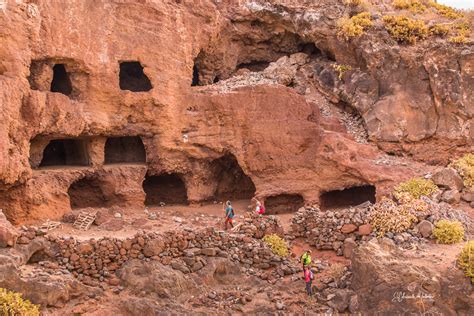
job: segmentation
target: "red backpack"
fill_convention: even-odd
[[[260,214],[264,214],[265,213],[265,209],[263,205],[260,205],[259,215]]]

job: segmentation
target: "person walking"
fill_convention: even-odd
[[[306,288],[307,295],[311,297],[313,293],[312,292],[312,282],[314,278],[314,275],[309,265],[306,265],[304,268],[304,274],[305,278]]]
[[[257,199],[255,198],[256,203],[256,207],[255,210],[257,214],[263,215],[265,212],[265,208],[263,204]]]
[[[229,229],[228,228],[228,222],[232,228],[234,227],[233,222],[233,218],[235,214],[230,201],[227,201],[224,206],[225,208],[225,230]]]
[[[301,257],[301,261],[303,268],[303,272],[305,268],[305,266],[310,266],[311,264],[311,249],[310,251],[309,249],[305,251]]]

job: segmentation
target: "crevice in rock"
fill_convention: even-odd
[[[300,208],[304,206],[304,200],[302,196],[298,194],[282,194],[278,195],[270,196],[265,199],[265,214],[269,215],[289,213],[296,213]]]
[[[363,203],[367,201],[374,203],[376,202],[376,190],[375,186],[371,185],[366,185],[362,186],[356,186],[347,188],[340,190],[333,190],[322,193],[319,200],[321,209],[324,210],[335,208],[343,208],[347,207],[356,206]]]
[[[134,92],[143,92],[151,90],[153,87],[148,77],[143,70],[143,66],[137,61],[124,61],[120,63],[119,82],[121,90],[128,90]]]
[[[143,182],[143,189],[146,195],[145,200],[145,205],[160,205],[160,203],[171,204],[188,204],[187,190],[184,182],[178,174],[163,174],[159,175],[147,175]]]
[[[124,163],[146,163],[146,153],[144,145],[140,137],[136,136],[126,136],[124,137],[112,137],[108,138],[105,144],[105,164]]]

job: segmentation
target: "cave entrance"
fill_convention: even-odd
[[[153,88],[151,83],[149,79],[144,72],[141,64],[135,60],[131,62],[121,62],[120,65],[119,82],[121,90],[128,90],[134,92],[139,92],[148,91]]]
[[[89,166],[89,159],[87,149],[87,145],[85,140],[77,139],[59,139],[57,140],[51,140],[45,148],[43,152],[43,156],[39,167],[58,166]]]
[[[214,195],[216,199],[222,200],[237,199],[251,199],[255,194],[256,189],[254,184],[250,177],[246,175],[240,166],[235,156],[231,154],[226,154],[226,155],[213,161],[213,173],[217,182],[217,187]]]
[[[140,137],[136,136],[127,136],[123,137],[111,137],[107,139],[105,146],[105,164],[124,163],[146,163],[146,153],[145,148],[142,141]]]
[[[193,67],[193,73],[191,86],[198,86],[199,84],[199,71],[197,66],[195,64]]]
[[[51,82],[51,86],[50,91],[53,92],[58,92],[68,96],[72,93],[72,84],[64,64],[55,64],[53,67],[53,78]]]
[[[376,202],[376,190],[375,186],[369,185],[360,186],[352,187],[341,190],[334,190],[322,193],[320,197],[320,208],[323,210],[334,208],[342,208],[360,205],[361,204],[367,201],[374,203]]]
[[[289,213],[293,213],[297,212],[300,208],[304,206],[304,200],[302,196],[298,194],[281,194],[279,195],[271,196],[266,198],[264,203],[265,207],[265,214],[271,215]]]
[[[103,190],[103,183],[97,179],[91,178],[83,178],[76,181],[71,184],[68,190],[68,194],[70,199],[70,205],[72,209],[92,207],[103,207],[107,206],[107,202],[108,200]]]
[[[179,175],[175,174],[161,174],[163,175],[151,176],[147,175],[143,183],[143,189],[146,195],[145,201],[145,205],[158,205],[162,202],[168,204],[188,204],[187,192],[185,184]]]

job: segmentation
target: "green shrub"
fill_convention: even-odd
[[[393,6],[398,9],[407,9],[411,11],[412,12],[416,13],[425,11],[427,8],[425,5],[418,0],[394,0],[392,3]]]
[[[464,236],[464,229],[461,223],[457,221],[441,220],[435,224],[435,228],[433,230],[433,234],[436,239],[438,243],[446,244],[450,244],[457,243],[463,240]]]
[[[465,271],[466,275],[470,278],[471,278],[471,282],[473,282],[474,284],[474,240],[471,240],[464,246],[460,254],[458,259],[458,263],[461,269]]]
[[[429,5],[434,8],[438,11],[438,13],[447,18],[451,19],[455,19],[463,17],[463,14],[456,10],[448,6],[434,2],[435,1],[429,1]]]
[[[473,188],[474,186],[474,153],[469,153],[454,161],[450,164],[450,166],[457,170],[460,175],[463,179],[464,185],[468,188]]]
[[[428,34],[428,29],[425,24],[422,20],[417,20],[409,18],[405,16],[384,16],[383,21],[387,30],[393,38],[402,43],[406,43],[413,44],[417,41],[426,38]]]
[[[288,246],[284,239],[275,234],[270,234],[272,235],[266,235],[263,237],[263,241],[270,247],[273,253],[279,256],[284,257],[288,256],[289,253]]]
[[[434,192],[438,191],[438,187],[430,180],[416,177],[401,183],[395,187],[393,192],[393,196],[398,200],[402,199],[405,193],[410,195],[413,199],[418,199],[422,196],[429,196]]]
[[[350,38],[360,36],[365,33],[366,29],[373,25],[371,14],[368,12],[362,12],[350,18],[342,18],[338,21],[337,26],[338,28],[337,35],[345,40],[349,40]]]
[[[21,294],[10,291],[0,287],[0,315],[9,316],[36,316],[40,315],[39,310],[39,306],[33,304],[29,301],[22,298]]]
[[[393,200],[385,198],[381,201],[371,206],[370,210],[369,221],[379,237],[384,236],[387,232],[400,233],[407,231],[414,223],[418,221],[417,217],[414,213],[413,209],[404,205],[397,205]]]
[[[430,35],[438,36],[443,37],[449,34],[449,30],[450,31],[448,26],[441,24],[435,24],[429,27],[429,31]]]
[[[350,65],[338,64],[333,64],[332,66],[338,73],[338,78],[341,80],[345,72],[348,71],[352,70],[352,67]]]

